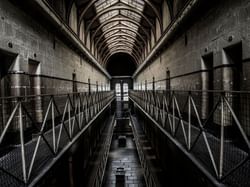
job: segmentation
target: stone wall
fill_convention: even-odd
[[[18,7],[6,0],[0,1],[0,58],[1,68],[6,62],[6,57],[11,60],[10,65],[7,69],[8,74],[4,76],[1,76],[1,82],[12,79],[10,77],[14,74],[18,74],[21,76],[15,76],[15,79],[21,79],[15,81],[18,85],[10,83],[11,89],[17,89],[13,95],[26,95],[30,93],[29,89],[30,89],[32,79],[30,75],[41,75],[41,84],[35,86],[41,86],[41,93],[48,94],[73,92],[73,85],[73,74],[75,74],[75,81],[78,81],[77,84],[80,91],[84,91],[89,78],[91,83],[96,84],[97,80],[99,85],[107,85],[109,82],[108,78],[91,64],[85,60],[86,58],[82,57],[61,40],[60,36],[57,36],[57,32],[43,26],[37,20],[26,13]],[[12,95],[13,92],[4,95]]]
[[[230,66],[235,66],[235,64],[241,64],[242,68],[236,69],[236,73],[240,73],[239,81],[240,81],[240,90],[249,90],[250,85],[248,80],[250,79],[249,71],[250,53],[250,26],[250,3],[246,0],[237,0],[239,1],[230,0],[226,1],[224,0],[219,2],[201,15],[195,15],[201,18],[192,23],[190,22],[189,28],[184,31],[176,37],[176,38],[157,58],[135,77],[135,83],[144,84],[145,80],[151,83],[154,76],[156,81],[166,78],[166,71],[169,70],[171,79],[171,87],[174,89],[202,89],[202,72],[207,70],[204,66],[204,60],[201,60],[207,55],[212,54],[213,58],[212,66],[213,68],[214,76],[213,80],[215,89],[223,89],[229,86],[225,86],[234,80],[223,79],[223,75],[222,70]],[[239,51],[241,58],[240,56],[234,63],[224,57],[226,56],[237,56],[235,51]]]
[[[217,90],[236,91],[234,90],[246,91],[250,90],[250,15],[250,2],[247,0],[220,0],[209,9],[205,11],[200,15],[194,15],[200,18],[196,21],[190,22],[188,27],[182,27],[182,32],[167,46],[162,50],[163,52],[148,65],[135,77],[134,89],[144,89],[146,80],[148,84],[147,89],[152,89],[153,76],[155,79],[155,90],[164,90],[166,87],[167,70],[170,74],[170,88],[173,90]],[[249,98],[249,94],[245,94],[227,93],[227,97],[230,103],[249,136],[250,128],[249,123],[250,117],[247,113],[250,102]],[[215,104],[218,100],[217,95],[209,98],[203,94],[203,99],[196,102],[201,103],[201,107],[207,103],[211,103]],[[225,109],[224,120],[224,124],[228,126],[233,124],[232,117],[228,109]],[[220,106],[214,113],[214,123],[221,124],[220,110]],[[204,111],[199,112],[204,114]]]

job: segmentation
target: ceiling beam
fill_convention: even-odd
[[[133,46],[131,46],[123,44],[119,44],[119,45],[111,47],[110,49],[109,47],[109,52],[103,55],[109,54],[109,53],[113,51],[111,50],[117,49],[122,47],[126,49],[126,48],[130,48],[132,53],[134,52],[134,55],[135,53],[139,60],[140,55],[136,50],[135,52]]]
[[[106,47],[108,43],[107,42],[108,40],[110,44],[111,41],[115,41],[117,39],[121,39],[121,38],[125,40],[126,39],[122,37],[124,36],[132,39],[136,39],[134,38],[129,35],[125,35],[119,34],[121,35],[111,35],[111,37],[110,37],[107,39],[106,39],[99,45],[97,50],[100,51],[100,49],[102,49]],[[143,46],[142,44],[137,41],[139,40],[134,40],[134,45],[138,46],[138,48],[139,46],[141,50],[143,50]]]
[[[107,47],[102,49],[100,53],[100,56],[104,56],[102,55],[106,54],[107,50],[111,49],[110,48],[110,47],[117,46],[121,43],[120,42],[123,44],[132,46],[135,51],[136,49],[137,53],[137,54],[141,54],[142,53],[142,49],[137,46],[133,43],[129,41],[125,40],[116,40]]]
[[[149,1],[151,0],[141,0],[143,1],[147,4],[148,4],[151,9],[152,9],[158,20],[161,24],[162,26],[162,20],[158,10],[157,9],[155,5],[152,5],[154,4]],[[91,0],[84,9],[81,13],[79,19],[80,17],[79,22],[81,22],[84,16],[90,8],[91,6],[95,6],[93,5],[99,0]],[[163,29],[163,26],[162,27]]]
[[[138,10],[137,9],[126,6],[112,6],[109,8],[105,9],[98,13],[97,14],[91,21],[88,25],[85,31],[86,34],[85,39],[85,41],[89,33],[91,27],[96,20],[104,14],[110,12],[110,11],[121,10],[127,10],[135,13],[139,15],[146,20],[146,22],[151,26],[149,27],[153,28],[152,30],[156,38],[155,29],[155,27],[153,23],[141,12]]]
[[[145,39],[144,39],[142,35],[138,33],[134,30],[130,28],[122,26],[123,27],[117,27],[111,28],[107,30],[100,36],[99,37],[96,43],[95,42],[95,46],[99,46],[98,45],[101,40],[105,35],[106,34],[107,34],[115,30],[122,30],[120,31],[125,30],[127,30],[132,32],[139,36],[146,45],[147,43]],[[151,49],[151,44],[150,47]]]
[[[92,44],[94,40],[96,36],[96,35],[100,29],[101,29],[105,26],[113,22],[122,21],[126,21],[134,24],[138,26],[139,29],[143,29],[142,30],[149,39],[150,37],[150,35],[149,34],[144,27],[142,27],[139,23],[132,19],[126,18],[115,18],[108,20],[104,22],[101,24],[100,25],[95,31],[91,38],[92,38],[91,41]]]

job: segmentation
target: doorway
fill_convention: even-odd
[[[39,64],[41,64],[37,61],[36,61],[29,59],[28,64],[28,69],[30,86],[29,93],[27,94],[32,95],[39,95],[41,94],[40,85],[41,84],[40,81],[40,77],[38,77],[38,72]]]
[[[214,64],[214,60],[213,53],[211,53],[202,57],[202,71],[201,75],[202,87],[202,94],[201,98],[202,102],[201,115],[202,120],[206,120],[208,117],[210,112],[212,111],[214,102],[213,99],[213,93],[210,91],[214,90],[214,70],[213,68]]]
[[[0,99],[0,131],[1,133],[7,121],[8,120],[11,109],[11,101],[3,98],[3,97],[7,97],[12,95],[11,90],[11,76],[10,74],[13,68],[13,66],[16,55],[0,50]]]
[[[241,104],[243,107],[245,101],[241,100],[241,96],[240,94],[235,92],[230,92],[233,91],[238,91],[242,90],[242,74],[243,76],[242,69],[242,43],[238,43],[223,49],[222,54],[222,62],[224,66],[223,65],[222,74],[222,89],[226,91],[225,96],[237,116],[241,116],[240,115],[244,110],[241,113]],[[232,126],[234,122],[232,115],[228,108],[225,108],[224,123],[225,126]]]

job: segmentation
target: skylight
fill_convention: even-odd
[[[111,21],[112,19],[119,18],[124,18],[124,20],[119,21],[115,21],[108,24],[105,24],[102,28],[102,30],[104,34],[104,38],[110,37],[112,35],[116,34],[123,35],[121,34],[132,36],[130,37],[125,37],[121,39],[124,40],[128,40],[130,44],[131,43],[128,47],[129,47],[127,51],[132,51],[131,46],[133,48],[132,44],[134,44],[136,39],[137,34],[136,33],[138,32],[139,28],[138,26],[140,24],[142,17],[137,11],[142,12],[146,3],[142,0],[98,0],[95,4],[96,12],[100,14],[101,14],[99,21],[101,24],[107,21]],[[109,49],[113,47],[115,42],[120,39],[116,39],[116,40],[107,41],[107,42]],[[112,7],[117,7],[117,9],[109,11],[105,13],[105,9],[111,8]],[[131,23],[135,21],[139,23],[137,24]],[[131,21],[132,22],[126,20],[126,19],[130,19]],[[110,31],[113,27],[114,30]],[[123,44],[128,45],[128,43]]]

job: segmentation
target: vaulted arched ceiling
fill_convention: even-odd
[[[155,44],[160,38],[177,14],[188,0],[46,0],[55,6],[58,6],[57,10],[68,23],[71,28],[79,37],[89,50],[103,66],[113,54],[123,52],[130,55],[136,62],[138,64],[142,63],[143,61],[153,48]],[[73,20],[77,21],[74,23],[69,23]],[[77,10],[75,13],[71,10]]]
[[[130,54],[139,64],[142,60],[143,52],[148,50],[148,44],[152,49],[151,40],[152,36],[156,42],[156,20],[159,24],[159,28],[161,33],[163,32],[162,16],[161,11],[161,0],[94,0],[88,1],[82,0],[78,0],[77,3],[79,7],[79,25],[83,20],[85,23],[85,41],[90,40],[90,49],[95,48],[94,54],[98,53],[100,57],[99,61],[104,65],[111,54],[115,54],[116,52],[122,52]],[[94,10],[96,14],[92,14]]]

